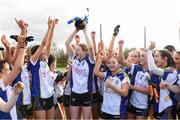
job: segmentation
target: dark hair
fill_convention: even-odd
[[[36,45],[32,47],[31,50],[31,55],[32,55],[36,52],[40,45]]]
[[[1,73],[4,67],[4,64],[8,62],[4,60],[0,60],[0,71]]]
[[[50,66],[52,63],[52,62],[56,60],[56,59],[55,55],[51,54],[50,54],[48,58],[48,64],[49,68]]]
[[[170,52],[173,52],[175,49],[176,48],[172,45],[167,45],[163,48],[166,49]]]
[[[159,50],[158,53],[159,51],[160,55],[162,58],[167,57],[167,66],[165,67],[175,67],[175,63],[169,51],[167,50]]]

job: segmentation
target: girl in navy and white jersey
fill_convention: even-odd
[[[17,111],[18,119],[23,119],[28,118],[32,116],[32,109],[31,96],[30,81],[31,83],[30,78],[30,74],[28,68],[28,63],[25,63],[22,68],[22,70],[20,74],[18,74],[18,75],[14,81],[13,81],[12,85],[13,85],[18,82],[20,81],[24,84],[25,88],[23,90],[20,94],[17,101],[16,105]]]
[[[30,69],[32,76],[32,96],[34,100],[34,105],[35,113],[34,111],[35,117],[34,115],[35,119],[53,119],[54,117],[54,105],[53,101],[54,87],[54,81],[51,76],[49,67],[47,63],[48,63],[48,57],[50,53],[50,49],[55,26],[58,22],[57,18],[53,20],[49,18],[48,21],[48,29],[44,38],[40,46],[37,45],[37,46],[32,47],[31,52],[32,55],[30,59],[29,69]]]
[[[104,88],[103,101],[101,109],[101,118],[106,119],[125,119],[126,110],[125,101],[125,96],[127,96],[129,88],[129,79],[126,73],[121,71],[119,71],[120,63],[119,58],[117,57],[111,57],[108,61],[108,66],[106,66],[110,69],[106,71],[108,72],[103,72],[99,71],[101,63],[102,63],[102,57],[99,53],[99,56],[94,69],[94,72],[93,72],[96,76],[105,81]]]
[[[24,84],[21,82],[16,83],[12,89],[12,86],[6,86],[6,87],[5,89],[4,86],[6,85],[2,85],[4,84],[2,79],[1,81],[0,79],[0,119],[18,119],[17,114],[16,108],[15,105],[19,95],[22,91],[24,87]]]
[[[80,107],[81,107],[82,113],[82,118],[85,119],[90,119],[92,106],[92,80],[93,75],[92,74],[93,70],[94,56],[93,48],[91,43],[89,39],[87,34],[86,27],[83,30],[84,35],[88,46],[87,46],[84,44],[78,44],[75,49],[75,52],[73,52],[73,50],[70,45],[74,37],[78,32],[79,30],[76,29],[69,37],[66,41],[65,43],[68,51],[68,53],[72,61],[71,68],[72,66],[71,79],[71,83],[70,83],[72,91],[71,96],[71,108],[70,106],[71,119],[80,119],[79,116]]]
[[[178,116],[179,119],[180,117],[180,51],[176,51],[174,55],[174,61],[176,66],[177,74],[177,84],[179,85],[173,85],[163,81],[163,82],[160,83],[160,87],[163,88],[167,88],[174,93],[176,93],[176,99],[177,103],[176,108],[176,112]]]
[[[25,51],[25,47],[24,40],[25,42],[25,37],[18,37],[18,45],[17,43],[18,48],[17,50],[19,54],[17,56],[14,67],[13,68],[11,72],[10,69],[9,65],[6,61],[2,60],[0,62],[0,119],[13,119],[11,118],[17,119],[17,115],[15,106],[14,106],[18,97],[19,93],[21,92],[23,88],[23,84],[21,83],[17,83],[14,87],[12,92],[12,87],[8,85],[16,78],[16,77],[19,73],[23,64],[24,60]]]
[[[178,77],[179,91],[179,93],[176,94],[176,98],[177,102],[176,112],[178,116],[178,119],[180,119],[180,55],[180,51],[176,51],[174,55],[174,59],[176,67],[176,69],[178,74],[177,78]]]
[[[53,118],[58,119],[63,119],[64,117],[63,110],[62,112],[63,108],[63,104],[62,106],[63,100],[63,94],[64,90],[63,85],[64,78],[63,73],[62,73],[59,71],[57,71],[57,65],[56,67],[57,62],[56,57],[52,54],[50,54],[48,60],[48,65],[49,65],[52,77],[54,80],[54,91],[55,89],[54,96],[55,112],[55,117]]]
[[[66,84],[64,90],[63,99],[63,103],[65,110],[65,114],[67,119],[70,119],[70,101],[71,89],[70,85],[71,73],[71,66],[69,63],[66,68],[67,69]]]
[[[149,112],[148,96],[149,92],[148,86],[148,82],[150,78],[149,72],[148,71],[147,60],[146,51],[140,51],[140,57],[139,59],[140,63],[138,64],[132,64],[125,60],[122,51],[122,47],[124,43],[121,39],[119,42],[119,54],[121,63],[130,69],[132,76],[133,76],[132,79],[130,87],[131,90],[132,88],[132,92],[130,96],[129,103],[127,108],[128,112],[128,119],[147,119]]]
[[[170,53],[166,50],[160,50],[155,53],[154,58],[153,60],[153,58],[151,50],[153,50],[155,47],[155,43],[153,42],[150,43],[149,49],[147,53],[148,57],[148,65],[149,71],[153,73],[151,77],[152,81],[157,85],[158,97],[159,95],[158,101],[154,102],[154,117],[157,119],[169,119],[170,117],[171,109],[173,105],[173,93],[171,92],[166,88],[164,89],[160,88],[160,82],[162,82],[164,81],[172,85],[173,84],[177,82],[177,72],[174,68],[175,65]],[[155,64],[156,62],[156,66]]]

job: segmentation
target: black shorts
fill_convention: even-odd
[[[54,105],[53,96],[52,96],[48,98],[43,98],[35,97],[34,100],[34,107],[35,111],[43,110],[47,110],[51,109]]]
[[[57,98],[57,102],[60,104],[63,103],[63,96]],[[55,110],[58,106],[58,104],[55,104]]]
[[[64,93],[63,98],[63,104],[65,107],[69,107],[70,105],[70,95],[65,95]]]
[[[24,119],[28,117],[28,116],[32,116],[33,114],[33,109],[32,104],[28,104],[30,105],[16,105],[17,113],[18,120],[19,119]]]
[[[93,104],[99,101],[99,94],[98,96],[99,92],[98,94],[97,92],[93,94]]]
[[[134,106],[133,106],[130,102],[127,108],[127,111],[136,115],[141,116],[148,116],[149,114],[149,109],[141,109]]]
[[[59,104],[63,103],[63,96],[57,98],[58,103],[61,103]]]
[[[79,94],[73,92],[71,93],[70,102],[71,106],[87,106],[85,107],[89,106],[92,106],[93,99],[92,98],[92,93],[90,92]]]
[[[98,102],[102,103],[103,101],[103,97],[101,96],[99,92],[97,92],[93,94],[93,104],[97,102]]]
[[[169,119],[171,113],[172,107],[169,107],[167,108],[163,111],[160,113],[156,113],[155,111],[154,115],[154,118],[159,119]]]
[[[123,115],[114,115],[106,113],[102,111],[101,112],[100,118],[101,117],[103,119],[125,119],[126,115],[125,114]]]

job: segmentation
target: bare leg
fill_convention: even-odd
[[[69,107],[65,107],[65,111],[66,119],[70,119],[70,111]]]
[[[54,119],[55,113],[55,107],[53,106],[52,108],[46,111],[46,112],[47,117],[46,115],[47,119]]]
[[[34,115],[35,119],[46,119],[46,111],[45,110],[41,110],[39,111],[34,111]]]
[[[100,107],[98,102],[97,102],[93,104],[92,109],[92,118],[94,119],[98,119],[99,117],[100,111]]]
[[[127,117],[127,119],[135,119],[135,115],[132,113],[128,112]]]
[[[80,106],[70,106],[70,118],[73,119],[80,119],[79,116]]]
[[[84,107],[83,105],[82,109],[82,113],[83,119],[90,119],[91,117],[92,110],[92,106]]]
[[[136,119],[139,120],[144,120],[148,118],[145,116],[136,116]]]
[[[57,105],[57,108],[55,110],[55,115],[54,119],[62,119],[63,118],[60,110],[59,105]]]

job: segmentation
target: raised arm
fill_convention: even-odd
[[[73,50],[71,46],[71,43],[74,37],[78,32],[78,30],[76,28],[73,32],[68,38],[65,42],[65,44],[67,49],[68,55],[69,53],[70,58],[72,58],[74,54]]]
[[[108,56],[109,58],[113,56],[113,50],[114,46],[115,36],[113,35],[109,45],[108,52]]]
[[[104,75],[103,72],[100,71],[100,67],[102,63],[102,59],[103,57],[100,53],[98,56],[98,60],[96,62],[93,72],[93,74],[100,78],[102,81],[104,79]]]
[[[0,60],[4,60],[1,50],[0,51]]]
[[[20,36],[27,36],[27,29],[28,25],[25,21],[24,23],[24,20],[20,19],[21,20],[17,20],[15,17],[15,20],[21,31],[20,32]]]
[[[160,68],[158,68],[155,64],[154,59],[152,55],[152,51],[155,47],[155,42],[151,42],[149,47],[147,51],[147,55],[148,67],[149,71],[157,75],[163,76],[164,72],[164,70]]]
[[[48,24],[49,28],[52,28],[50,29],[49,40],[47,42],[46,46],[47,56],[49,56],[52,42],[53,35],[54,33],[55,25],[59,23],[57,22],[60,20],[57,19],[51,20],[49,16],[48,20]]]
[[[92,43],[91,42],[87,34],[87,24],[83,30],[84,35],[87,43],[87,45],[89,49],[89,55],[91,60],[94,61],[95,61],[95,56]]]
[[[20,36],[27,36],[27,30],[28,24],[23,20],[22,19],[20,20],[15,19],[16,22],[20,29]],[[19,48],[21,48],[19,46],[21,45],[17,44],[14,51],[13,60],[12,59],[13,65],[14,65],[19,52]]]
[[[18,37],[18,44],[20,45],[20,49],[16,60],[13,68],[12,71],[10,71],[8,75],[3,77],[2,79],[3,79],[5,87],[11,83],[16,77],[20,72],[24,63],[25,50],[25,46],[26,48],[24,41],[25,43],[25,37],[20,37],[22,36]]]
[[[9,64],[12,64],[12,60],[11,51],[10,44],[6,38],[6,37],[4,34],[1,38],[1,40],[6,49],[6,50],[5,54],[6,52],[5,59]]]
[[[113,56],[113,51],[115,39],[119,32],[120,25],[117,25],[114,29],[114,34],[113,32],[112,38],[109,45],[108,52],[108,56],[109,58]]]
[[[97,56],[97,50],[95,37],[96,36],[96,32],[94,31],[91,32],[91,37],[93,45],[95,56]]]
[[[51,29],[52,29],[51,26],[48,25],[48,28],[45,35],[41,44],[37,50],[31,57],[32,62],[34,62],[38,60],[43,50],[46,46],[47,42],[48,42]],[[50,21],[52,20],[48,18],[48,24],[49,22]]]
[[[118,42],[119,48],[119,57],[122,64],[127,67],[131,69],[132,68],[132,64],[127,61],[124,57],[123,50],[123,46],[124,42],[125,41],[121,40]]]

